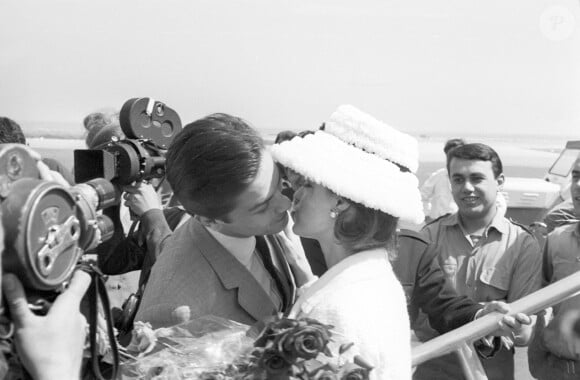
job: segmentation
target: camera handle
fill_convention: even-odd
[[[117,344],[114,331],[113,322],[108,295],[106,290],[103,273],[91,262],[84,262],[79,264],[78,268],[88,273],[91,277],[91,284],[87,292],[89,304],[89,332],[91,356],[91,365],[92,371],[96,379],[101,380],[105,380],[99,366],[98,352],[97,333],[98,303],[100,298],[103,309],[107,329],[107,333],[113,361],[111,371],[110,380],[116,379],[119,366],[119,356]]]

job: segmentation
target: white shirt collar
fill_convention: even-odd
[[[255,249],[256,241],[254,236],[246,237],[234,237],[223,234],[210,228],[207,228],[208,232],[229,252],[241,262],[246,268],[250,266],[251,259]]]

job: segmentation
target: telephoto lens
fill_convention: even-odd
[[[113,221],[107,215],[102,215],[101,210],[120,203],[120,192],[111,182],[102,178],[96,178],[84,183],[73,186],[70,191],[74,198],[77,206],[77,216],[81,232],[79,242],[79,246],[85,251],[95,248],[102,242],[107,240],[113,235],[114,229]]]

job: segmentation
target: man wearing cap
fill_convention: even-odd
[[[311,280],[313,276],[296,236],[287,230],[289,201],[282,193],[282,176],[258,133],[243,120],[227,114],[214,114],[191,123],[177,136],[167,153],[167,178],[177,198],[186,210],[194,216],[177,229],[165,245],[151,272],[136,319],[151,322],[154,328],[169,326],[201,316],[212,315],[247,324],[251,324],[275,313],[288,310],[295,300],[297,287]]]
[[[424,227],[423,234],[433,243],[440,266],[459,294],[467,296],[477,302],[504,301],[509,303],[538,290],[540,286],[541,255],[538,243],[528,231],[508,220],[497,212],[496,197],[504,181],[501,159],[492,148],[483,144],[466,144],[450,151],[446,159],[454,199],[458,207],[458,212],[441,218]],[[514,379],[513,345],[527,345],[531,331],[529,326],[519,331],[511,340],[502,336],[503,346],[491,359],[481,361],[489,379]],[[463,378],[461,368],[455,356],[451,354],[420,365],[415,374],[415,379],[446,379]],[[425,320],[424,326],[415,329],[423,340],[438,335]]]

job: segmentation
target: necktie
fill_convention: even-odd
[[[282,302],[283,310],[286,310],[288,307],[288,299],[283,283],[285,280],[282,274],[275,266],[272,259],[268,245],[263,236],[256,236],[256,250],[263,262],[264,266],[274,281],[277,291],[281,298]]]

